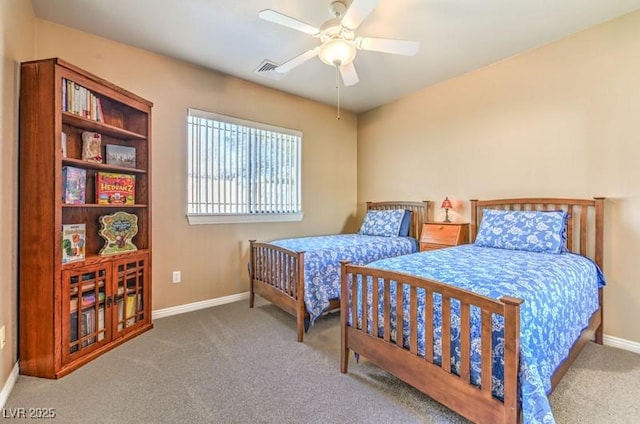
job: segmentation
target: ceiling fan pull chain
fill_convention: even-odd
[[[337,120],[340,120],[341,116],[340,115],[340,78],[339,69],[337,65],[335,65],[336,75],[336,80],[337,100]]]

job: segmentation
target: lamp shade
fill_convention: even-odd
[[[446,209],[453,209],[451,201],[447,198],[449,197],[445,197],[445,198],[442,203],[441,208]]]
[[[356,53],[356,48],[353,42],[340,38],[336,38],[327,41],[321,45],[319,53],[320,59],[325,63],[331,66],[342,66],[351,63],[355,57]]]

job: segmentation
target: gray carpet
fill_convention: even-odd
[[[351,358],[349,373],[344,375],[339,372],[339,314],[334,314],[320,318],[306,335],[304,343],[296,343],[294,318],[265,302],[259,300],[255,309],[249,309],[247,300],[156,320],[154,329],[113,350],[58,381],[20,376],[4,408],[55,408],[57,419],[48,421],[64,423],[442,423],[463,423],[467,421],[366,361],[356,362]],[[638,402],[640,390],[640,355],[605,346],[589,343],[550,398],[557,423],[640,423]]]

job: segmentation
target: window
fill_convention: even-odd
[[[301,154],[302,132],[244,120],[189,108],[188,115],[188,218],[191,224],[274,221],[293,221],[302,219],[301,197]]]

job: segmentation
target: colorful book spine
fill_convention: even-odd
[[[87,118],[95,121],[104,122],[104,118],[100,98],[95,95],[92,91],[70,80],[63,79],[61,84],[62,88],[62,107],[63,111]]]

